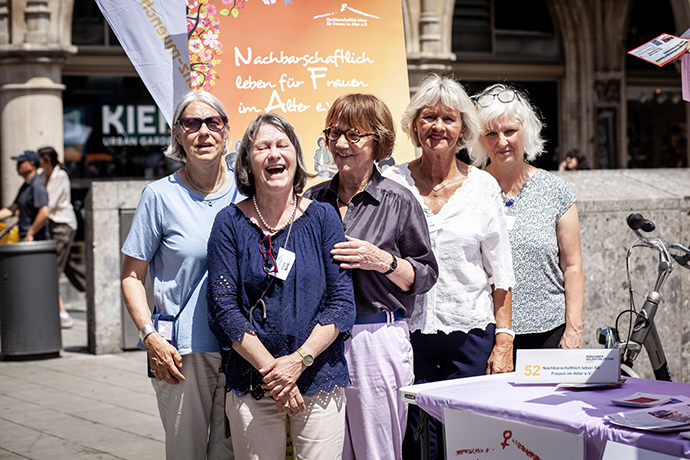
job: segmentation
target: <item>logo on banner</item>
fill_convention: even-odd
[[[326,26],[333,27],[347,26],[352,27],[368,27],[368,19],[382,19],[379,17],[350,7],[345,3],[343,3],[339,11],[317,15],[312,19],[325,19]],[[353,12],[355,16],[351,16]]]

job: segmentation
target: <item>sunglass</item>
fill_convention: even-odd
[[[264,257],[262,265],[263,270],[266,274],[277,273],[278,271],[276,262],[275,258],[272,253],[272,244],[271,235],[269,234],[262,239],[260,243],[260,252]]]
[[[179,119],[179,123],[186,132],[191,133],[197,133],[205,123],[209,130],[216,132],[219,132],[226,127],[227,117],[218,115],[220,116],[213,116],[203,119],[195,117],[187,117]]]
[[[484,108],[492,104],[495,99],[497,99],[503,103],[509,103],[513,101],[517,97],[518,100],[520,100],[518,93],[514,90],[510,89],[506,89],[501,91],[497,93],[480,95],[475,97],[475,103]]]
[[[362,133],[358,130],[354,128],[348,129],[350,130],[343,131],[336,127],[330,126],[323,131],[327,138],[331,141],[337,142],[341,136],[345,135],[346,140],[350,143],[356,143],[360,141],[362,137],[373,136],[376,133]]]

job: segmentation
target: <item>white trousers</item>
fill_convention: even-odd
[[[228,393],[226,409],[230,422],[235,458],[239,460],[286,460],[286,418],[289,418],[291,440],[295,459],[308,460],[339,460],[342,454],[345,419],[345,400],[343,388],[337,386],[329,393],[319,391],[314,397],[303,397],[308,410],[295,416],[289,416],[279,413],[274,400],[267,396],[258,401],[250,395],[239,397],[232,391]]]
[[[398,389],[403,386],[412,385],[414,381],[413,364],[413,353],[409,338],[409,330],[405,319],[387,323],[365,324],[354,324],[352,331],[352,337],[345,342],[345,352],[351,380],[345,391],[347,397],[346,420],[346,438],[343,453],[343,460],[399,460],[402,456],[402,445],[407,422],[407,404],[400,401],[398,397]]]
[[[157,396],[159,411],[166,435],[166,460],[229,460],[234,459],[231,440],[224,437],[224,423],[225,375],[220,372],[221,358],[220,353],[194,353],[181,356],[183,365],[180,370],[186,380],[175,385],[152,379],[153,386]]]

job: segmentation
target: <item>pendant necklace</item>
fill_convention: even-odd
[[[267,229],[273,234],[277,232],[285,227],[291,223],[295,216],[296,212],[298,198],[294,195],[294,201],[293,210],[290,219],[282,225],[276,227],[272,227],[267,224],[262,215],[259,209],[256,199],[256,193],[252,198],[255,210],[263,226]]]
[[[511,193],[506,193],[501,190],[501,193],[505,206],[508,207],[512,206],[515,202],[517,195],[515,197],[511,197]]]
[[[423,180],[426,184],[434,193],[434,197],[438,197],[439,191],[441,190],[454,181],[455,181],[460,174],[460,170],[458,170],[457,174],[451,179],[446,182],[446,183],[442,185],[437,189],[431,186],[425,177],[421,169],[421,160],[418,165],[419,172]]]

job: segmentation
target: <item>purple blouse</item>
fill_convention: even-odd
[[[422,208],[410,191],[398,183],[383,177],[375,166],[373,174],[365,189],[353,197],[343,221],[343,228],[348,236],[367,241],[383,250],[408,261],[415,271],[414,283],[410,291],[404,292],[384,275],[376,271],[356,269],[352,271],[357,316],[371,316],[383,311],[391,311],[402,310],[407,319],[413,312],[416,295],[425,293],[435,284],[438,274],[437,263],[432,251],[427,223]],[[312,187],[304,194],[305,197],[330,204],[339,214],[338,201],[339,172],[331,181],[323,182]]]

